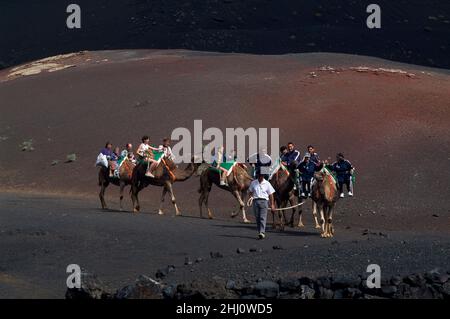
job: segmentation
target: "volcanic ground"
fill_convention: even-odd
[[[212,251],[222,251],[224,259],[206,261],[197,267],[177,268],[173,280],[187,280],[215,275],[261,277],[293,272],[314,275],[326,273],[362,273],[369,263],[378,261],[387,273],[406,273],[445,267],[449,264],[450,230],[449,188],[450,136],[450,77],[448,71],[424,68],[367,57],[323,53],[265,56],[184,51],[139,50],[84,52],[55,57],[0,71],[0,176],[1,180],[0,223],[1,248],[0,273],[0,295],[4,297],[63,297],[66,265],[79,262],[116,288],[125,285],[141,274],[153,275],[157,268],[170,264],[182,265],[186,256],[193,258],[207,256]],[[357,169],[355,197],[338,201],[335,221],[336,237],[332,240],[323,240],[313,228],[309,201],[304,208],[306,228],[270,233],[266,241],[256,241],[254,228],[228,217],[235,205],[232,196],[216,188],[211,191],[210,204],[219,220],[213,221],[198,219],[198,178],[194,176],[185,182],[175,183],[174,190],[184,218],[174,218],[170,202],[165,203],[166,216],[155,216],[162,189],[150,186],[141,193],[143,214],[139,215],[118,211],[118,187],[110,186],[106,192],[111,211],[99,211],[96,156],[106,140],[120,146],[128,142],[137,145],[142,134],[149,135],[155,144],[178,127],[193,129],[194,119],[202,119],[204,127],[280,128],[280,143],[294,142],[303,153],[307,144],[314,144],[322,159],[333,158],[337,152],[343,152]],[[234,256],[239,246],[264,248],[259,256]],[[76,161],[65,162],[70,154],[76,154]],[[130,199],[126,196],[126,210],[131,210]],[[283,250],[272,250],[273,245],[283,246]]]

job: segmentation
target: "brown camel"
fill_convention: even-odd
[[[220,185],[220,174],[216,169],[209,165],[200,175],[200,186],[199,190],[200,196],[199,200],[200,216],[202,218],[202,207],[204,203],[208,213],[208,218],[212,219],[213,215],[211,210],[208,206],[208,200],[212,185],[214,184],[218,187],[231,193],[235,197],[238,202],[240,211],[242,212],[244,224],[251,222],[247,219],[245,209],[245,201],[247,196],[247,192],[251,182],[253,180],[247,171],[247,167],[242,164],[238,164],[233,167],[232,173],[227,178],[227,185]],[[239,213],[234,211],[230,217],[236,217]]]
[[[107,209],[107,205],[105,201],[105,193],[106,189],[110,183],[120,187],[120,210],[124,210],[122,205],[123,199],[124,189],[126,186],[131,184],[132,174],[133,170],[135,166],[129,159],[125,159],[119,169],[119,174],[120,178],[114,178],[109,176],[110,169],[101,165],[98,175],[98,183],[101,188],[99,195],[102,207],[102,209]]]
[[[167,191],[170,194],[172,203],[174,205],[177,217],[178,216],[182,215],[177,205],[173,190],[173,182],[181,182],[186,180],[192,176],[196,170],[199,164],[194,164],[194,160],[183,169],[180,169],[174,162],[167,158],[163,158],[153,172],[154,178],[145,176],[147,165],[144,163],[140,163],[134,168],[131,184],[131,196],[133,204],[133,208],[134,212],[139,212],[140,208],[138,195],[141,190],[149,185],[153,185],[163,187],[160,205],[158,214],[162,215],[163,211],[162,209]]]
[[[332,175],[325,168],[314,174],[315,179],[312,185],[312,205],[313,215],[318,226],[317,216],[317,212],[320,211],[320,223],[322,231],[321,237],[325,238],[334,236],[334,229],[332,223],[332,217],[335,207],[335,205],[339,197],[336,183]]]
[[[270,182],[275,190],[274,198],[278,208],[284,208],[288,206],[288,204],[293,207],[299,203],[298,190],[294,190],[294,184],[292,168],[291,167],[288,169],[283,169],[281,168],[271,177]],[[301,206],[292,208],[292,213],[289,224],[292,227],[294,227],[294,218],[296,210],[298,209],[299,215],[299,221],[297,227],[303,227],[302,218],[302,210]],[[285,210],[281,211],[278,211],[278,216],[280,224],[280,229],[284,231],[284,226],[286,221]],[[275,212],[272,211],[273,223],[273,228],[276,229],[275,216]]]

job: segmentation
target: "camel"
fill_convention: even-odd
[[[218,172],[210,166],[201,173],[200,178],[200,186],[199,190],[200,196],[199,201],[200,217],[203,217],[202,207],[204,203],[208,213],[208,218],[212,220],[213,216],[211,209],[208,206],[208,200],[212,185],[214,184],[221,189],[230,192],[235,197],[239,204],[239,208],[242,213],[244,223],[248,223],[251,222],[247,219],[245,209],[245,201],[248,189],[253,179],[247,171],[246,166],[242,164],[238,164],[233,167],[232,173],[227,178],[227,185],[220,185],[220,173]],[[239,212],[233,212],[230,217],[236,217]]]
[[[292,168],[288,168],[287,170],[281,168],[271,177],[270,182],[275,190],[275,201],[278,208],[285,208],[289,205],[294,206],[298,204],[298,190],[294,190],[294,182],[293,177]],[[284,209],[283,211],[278,211],[278,215],[280,222],[280,229],[284,231],[284,226],[286,219],[285,213]],[[289,224],[292,227],[294,227],[294,218],[297,207],[292,208],[292,213]],[[297,227],[304,227],[302,220],[302,209],[299,205],[299,221]],[[273,228],[276,229],[275,216],[275,212],[272,212],[273,222]]]
[[[140,191],[149,185],[151,185],[163,187],[160,205],[158,212],[159,215],[163,215],[163,205],[167,192],[170,194],[172,203],[175,206],[176,216],[181,216],[181,213],[177,205],[173,190],[173,182],[181,182],[186,180],[192,176],[197,169],[199,164],[194,164],[194,158],[184,169],[180,169],[173,161],[165,157],[164,157],[155,169],[153,173],[155,177],[153,178],[145,176],[147,164],[143,163],[139,163],[134,169],[131,184],[131,196],[133,204],[133,210],[136,214],[140,211],[140,207],[138,195]]]
[[[325,168],[314,174],[315,179],[311,186],[312,190],[312,205],[313,215],[317,226],[318,225],[317,216],[317,212],[320,211],[320,223],[322,231],[321,237],[326,238],[334,237],[334,228],[332,222],[332,217],[335,207],[335,205],[339,197],[338,188],[337,190],[336,182],[330,172],[328,172]]]
[[[114,178],[109,176],[110,169],[108,167],[100,166],[98,177],[98,183],[101,188],[100,191],[99,196],[101,203],[103,209],[107,209],[107,205],[104,198],[106,189],[110,183],[120,187],[120,210],[123,211],[123,197],[124,189],[126,186],[131,184],[132,174],[133,170],[135,166],[129,159],[125,159],[119,169],[119,174],[120,178]]]

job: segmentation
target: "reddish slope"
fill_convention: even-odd
[[[434,213],[448,218],[448,207],[450,135],[450,77],[441,73],[426,73],[412,66],[396,65],[382,60],[341,55],[317,54],[272,56],[209,54],[180,51],[130,51],[88,53],[69,58],[61,63],[77,65],[60,71],[16,78],[0,83],[1,118],[0,131],[2,151],[0,155],[0,176],[3,189],[19,191],[25,190],[95,195],[97,191],[95,157],[106,140],[122,145],[129,141],[137,144],[141,135],[149,134],[155,143],[179,126],[192,128],[194,119],[202,119],[205,127],[280,127],[281,142],[294,141],[303,150],[308,143],[315,144],[323,159],[340,151],[344,152],[358,169],[357,196],[352,204],[354,214],[375,211],[380,214],[406,216],[414,212],[425,220]],[[175,186],[182,209],[196,212],[197,179]],[[401,68],[416,75],[411,77],[404,74],[384,72],[358,72],[348,67],[360,65],[374,67],[390,67]],[[231,197],[214,190],[211,201],[214,207],[221,202],[232,203]],[[18,145],[31,137],[35,148],[34,152],[22,152]],[[68,164],[62,163],[68,153],[77,153],[77,162]],[[160,190],[144,191],[146,197],[157,200]],[[339,72],[319,71],[325,65],[342,68]],[[0,81],[6,80],[9,69],[0,72]],[[55,158],[61,161],[57,166],[50,166]],[[117,189],[110,189],[110,198],[117,194]],[[156,202],[146,206],[151,210],[156,207]]]

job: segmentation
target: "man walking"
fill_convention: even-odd
[[[271,209],[274,210],[275,208],[273,193],[275,193],[275,191],[271,184],[266,180],[267,175],[259,174],[256,179],[252,181],[249,188],[250,196],[253,197],[253,210],[255,215],[258,233],[258,239],[265,239],[265,230],[267,218],[267,214],[270,200]]]

